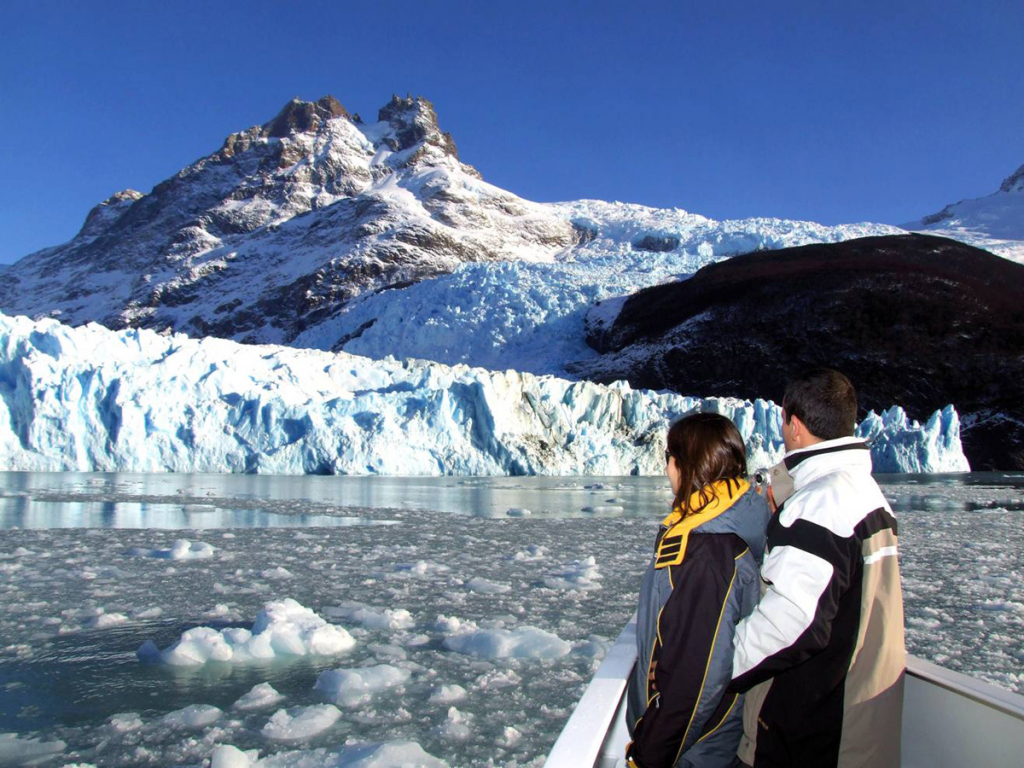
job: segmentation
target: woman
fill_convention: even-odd
[[[640,768],[736,766],[736,751],[742,732],[742,696],[725,693],[731,678],[734,626],[753,609],[759,596],[758,568],[763,554],[769,508],[761,489],[748,483],[744,443],[733,422],[718,414],[702,413],[683,418],[672,425],[667,436],[666,469],[675,497],[674,509],[662,522],[654,547],[654,555],[641,584],[637,621],[638,660],[628,685],[627,714],[632,740],[627,749],[628,764]]]

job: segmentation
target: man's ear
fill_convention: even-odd
[[[797,417],[794,415],[789,417],[786,423],[791,429],[794,440],[800,440],[808,434],[805,424]]]

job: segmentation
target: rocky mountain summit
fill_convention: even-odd
[[[604,382],[626,379],[635,387],[687,392],[711,390],[733,397],[765,396],[780,400],[789,375],[822,364],[845,371],[857,385],[861,408],[878,410],[895,401],[919,419],[952,402],[962,416],[964,449],[973,469],[1024,469],[1024,267],[954,240],[922,235],[867,237],[835,244],[818,244],[738,257],[702,268],[692,278],[645,289],[607,307],[598,305],[588,316],[588,343],[602,355],[569,367],[577,375]]]
[[[89,214],[81,231],[68,243],[32,254],[10,268],[0,289],[0,306],[6,313],[55,316],[74,325],[96,320],[110,327],[147,327],[255,341],[287,341],[353,296],[446,273],[466,261],[547,259],[574,241],[572,226],[546,209],[483,182],[475,169],[459,161],[454,139],[440,129],[432,104],[421,98],[393,98],[368,125],[329,96],[312,103],[293,99],[269,122],[229,136],[220,149],[190,165],[146,194],[127,189],[98,204]]]

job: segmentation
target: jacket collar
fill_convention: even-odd
[[[817,443],[807,448],[792,451],[785,456],[784,461],[787,469],[794,481],[794,489],[798,490],[813,480],[825,474],[842,469],[871,473],[872,464],[869,446],[864,440],[853,437],[844,437]]]
[[[746,494],[750,487],[746,479],[716,481],[712,486],[716,495],[711,501],[686,517],[682,516],[681,510],[677,507],[662,521],[663,528],[656,547],[654,569],[681,564],[685,556],[690,532],[716,520],[728,517],[725,513],[731,508]],[[691,504],[699,503],[700,492],[696,492],[690,497]]]
[[[714,497],[711,502],[702,507],[698,507],[689,517],[685,518],[689,523],[687,527],[691,529],[711,520],[727,510],[749,489],[749,483],[744,479],[717,481],[710,486],[714,489]],[[684,519],[680,508],[676,507],[662,522],[663,527],[670,528]],[[700,491],[693,493],[690,498],[691,507],[696,507],[700,499]]]

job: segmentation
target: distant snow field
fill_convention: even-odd
[[[197,764],[212,758],[212,768],[305,768],[309,766],[539,766],[598,663],[635,606],[637,586],[655,534],[656,518],[478,518],[419,510],[359,509],[362,519],[397,525],[180,531],[101,529],[6,530],[0,540],[0,667],[5,691],[0,713],[0,760],[5,765],[88,763],[97,766]],[[1021,525],[1022,490],[909,484],[885,485],[899,517],[909,652],[1016,691],[1024,691],[1020,637],[1024,629],[1024,530]],[[132,556],[132,550],[172,550],[182,535],[213,549],[210,558],[178,560]],[[187,645],[190,663],[178,666],[173,650]],[[204,651],[249,648],[245,658]],[[290,580],[266,578],[280,568],[294,575]],[[109,625],[94,621],[105,615],[122,617]],[[610,491],[595,485],[595,499]]]

